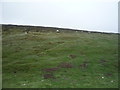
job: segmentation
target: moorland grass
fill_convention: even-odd
[[[2,82],[3,88],[118,88],[118,35],[116,34],[105,34],[95,33],[77,32],[73,31],[72,33],[70,32],[62,32],[58,33],[54,32],[29,32],[28,34],[24,34],[24,32],[17,30],[12,30],[8,32],[7,31],[3,31],[2,38],[2,61],[3,75]]]

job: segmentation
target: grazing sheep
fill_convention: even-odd
[[[27,34],[27,32],[24,33]]]
[[[28,34],[29,30],[30,29],[25,28],[25,34]]]
[[[76,32],[78,32],[77,30]]]
[[[61,31],[57,30],[55,31],[58,33]]]
[[[28,29],[24,28],[25,34],[27,34],[27,30]]]

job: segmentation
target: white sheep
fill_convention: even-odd
[[[24,33],[27,34],[27,32]]]
[[[58,33],[61,31],[57,30],[55,31]]]

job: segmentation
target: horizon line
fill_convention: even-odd
[[[62,29],[66,29],[78,31],[91,32],[101,33],[112,33],[119,34],[120,33],[118,29],[118,32],[109,32],[105,31],[105,32],[104,31],[96,30],[84,29],[70,28],[66,27],[62,27],[50,26],[43,26],[39,25],[27,24],[18,24],[14,23],[16,24],[10,23],[3,23],[1,24],[0,22],[0,25],[17,25],[24,26],[28,26],[35,27],[33,26],[38,27],[51,28]]]

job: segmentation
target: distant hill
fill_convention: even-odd
[[[30,31],[37,31],[35,32],[44,31],[42,32],[50,31],[54,31],[59,30],[63,32],[67,32],[66,31],[68,32],[75,31],[83,32],[92,33],[98,33],[111,34],[116,34],[118,33],[106,32],[93,31],[83,30],[74,29],[66,28],[52,27],[39,26],[25,25],[20,25],[6,24],[2,24],[2,29],[4,30],[8,30],[12,28],[18,28],[23,30],[24,31],[26,29]]]

